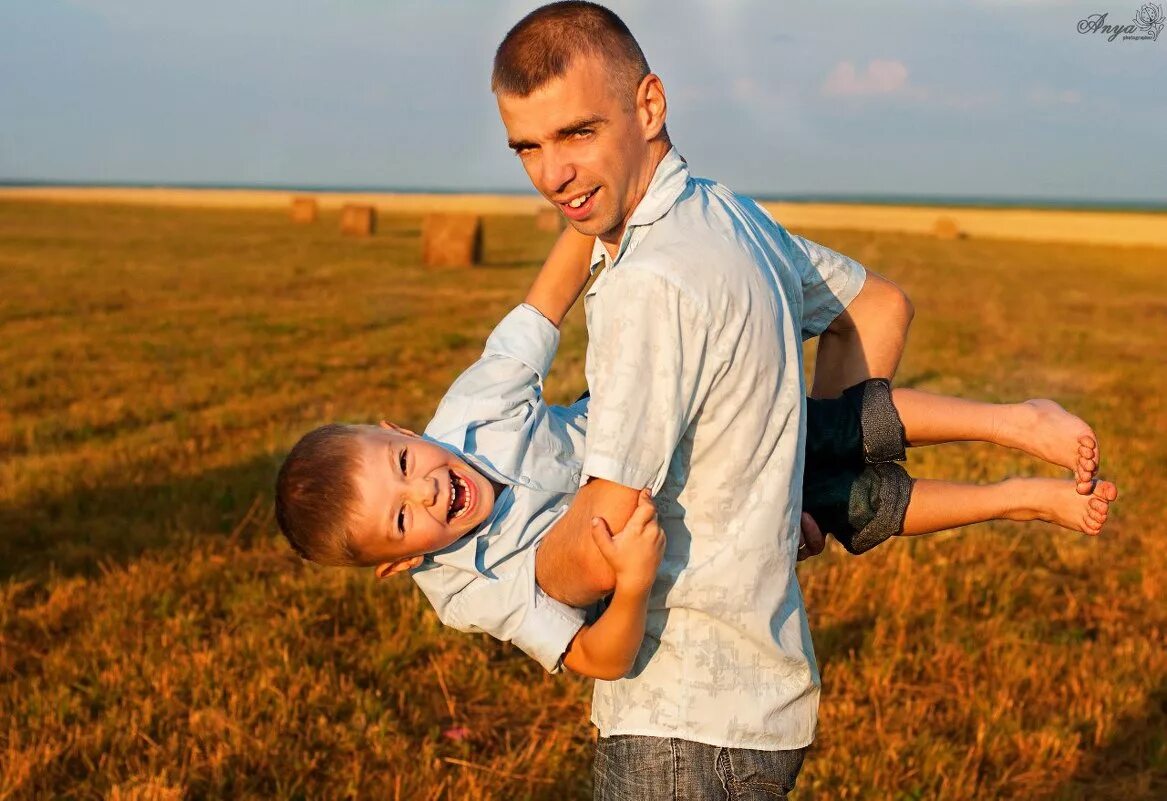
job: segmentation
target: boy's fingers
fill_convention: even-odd
[[[625,529],[638,528],[642,528],[654,519],[656,513],[655,506],[649,501],[645,501],[642,496],[641,502],[638,505],[629,519]]]
[[[598,517],[593,517],[591,526],[593,538],[601,554],[606,560],[610,562],[615,550],[612,539],[612,535],[606,521],[602,518]]]

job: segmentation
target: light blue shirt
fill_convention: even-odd
[[[847,257],[788,233],[754,202],[712,181],[693,178],[675,148],[662,160],[645,195],[633,213],[613,261],[598,241],[592,262],[607,265],[585,297],[589,339],[586,370],[591,393],[582,481],[596,476],[634,488],[652,487],[667,540],[666,553],[650,596],[646,637],[629,677],[595,683],[592,717],[602,736],[632,734],[682,738],[714,745],[771,750],[800,748],[813,741],[820,683],[795,567],[800,517],[805,433],[802,340],[820,334],[862,289],[866,271]]]
[[[505,486],[485,523],[443,550],[429,555],[411,574],[444,623],[464,632],[482,632],[513,643],[551,672],[557,672],[562,655],[586,618],[584,612],[551,599],[537,587],[534,570],[535,546],[566,509],[580,482],[586,400],[569,407],[546,406],[541,390],[559,342],[559,330],[532,307],[524,304],[511,311],[489,335],[482,357],[453,383],[426,429],[425,436],[453,451],[489,478]]]

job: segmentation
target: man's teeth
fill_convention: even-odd
[[[569,207],[574,208],[578,208],[584,204],[591,196],[595,190],[593,190],[573,200],[568,203]]]

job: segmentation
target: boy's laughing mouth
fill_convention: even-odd
[[[447,523],[466,517],[476,504],[478,491],[473,482],[456,473],[453,469],[449,469],[449,496],[447,514]]]

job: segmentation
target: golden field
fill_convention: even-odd
[[[1067,242],[1167,248],[1167,214],[1156,212],[1121,212],[1092,210],[958,207],[763,201],[762,205],[777,219],[793,229],[827,228],[930,235],[940,219],[952,220],[960,232],[971,237],[1043,242]],[[550,206],[535,194],[442,194],[358,192],[292,192],[281,189],[194,189],[167,187],[91,187],[41,186],[37,187],[0,187],[0,202],[30,200],[69,203],[105,203],[196,208],[286,209],[294,196],[314,196],[322,209],[335,210],[348,203],[373,205],[383,214],[468,213],[503,215],[531,214]]]
[[[409,581],[377,583],[365,572],[313,568],[290,557],[271,520],[272,481],[281,456],[304,430],[322,422],[393,420],[422,427],[449,382],[475,357],[493,323],[521,298],[552,238],[523,216],[491,216],[484,227],[485,266],[466,271],[420,267],[420,216],[383,215],[376,238],[341,239],[332,208],[316,226],[292,226],[284,209],[169,208],[0,200],[0,800],[58,798],[163,799],[198,798],[581,799],[590,797],[589,681],[548,675],[511,646],[443,630]],[[857,559],[836,546],[800,567],[824,683],[820,733],[799,782],[799,799],[1155,799],[1167,797],[1167,553],[1158,504],[1167,493],[1167,282],[1167,251],[1153,248],[959,239],[947,241],[906,233],[800,230],[900,282],[918,309],[899,383],[990,400],[1051,396],[1092,421],[1102,439],[1104,472],[1122,492],[1103,537],[1091,539],[1035,524],[1000,524],[885,546]],[[974,480],[1057,472],[985,445],[919,449],[908,465],[916,475]],[[569,319],[548,391],[553,401],[572,400],[582,389],[585,334],[578,308]]]

